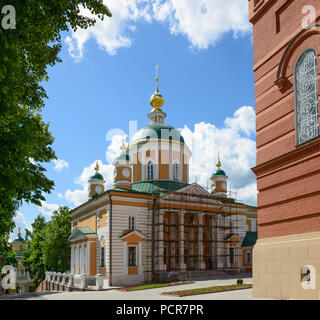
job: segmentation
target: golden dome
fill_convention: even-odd
[[[150,101],[151,106],[156,109],[160,109],[160,108],[164,103],[164,97],[159,93],[158,84],[158,68],[159,66],[157,64],[156,69],[157,72],[156,77],[156,89],[155,93],[151,96]]]

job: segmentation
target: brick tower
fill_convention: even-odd
[[[320,152],[318,88],[320,67],[320,24],[319,20],[320,4],[318,0],[249,0],[249,19],[253,26],[255,96],[256,100],[257,162],[253,170],[257,177],[258,195],[258,240],[253,252],[253,296],[286,299],[290,298],[307,299],[319,299],[320,265]]]

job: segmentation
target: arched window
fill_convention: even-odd
[[[147,163],[147,168],[146,166],[147,172],[147,179],[153,179],[154,175],[154,168],[153,164],[151,160],[150,159]]]
[[[318,104],[317,75],[317,68],[316,51],[312,48],[305,50],[296,63],[295,72],[295,101],[296,123],[296,144],[300,144],[316,137],[319,133]]]
[[[173,166],[173,179],[175,180],[179,180],[179,164],[175,163]]]

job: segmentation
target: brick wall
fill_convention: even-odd
[[[249,0],[249,16],[253,25],[255,89],[256,104],[257,156],[257,166],[253,169],[257,177],[258,195],[258,235],[259,239],[292,234],[320,231],[320,143],[313,141],[315,147],[301,146],[296,146],[295,138],[294,81],[293,75],[295,63],[302,52],[311,46],[317,51],[318,74],[318,94],[320,90],[320,28],[315,31],[306,31],[298,36],[302,28],[302,9],[304,5],[313,5],[317,11],[317,16],[320,12],[320,2],[316,0],[261,0],[257,2]],[[281,91],[275,83],[280,62],[290,42],[295,36],[297,40],[285,57],[284,69],[286,80],[285,86]]]

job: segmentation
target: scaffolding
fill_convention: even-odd
[[[212,195],[203,188],[203,194],[196,192],[185,192],[173,189],[175,184],[171,184],[169,190],[164,190],[157,185],[157,190],[153,192],[148,204],[148,231],[145,250],[144,263],[145,282],[176,280],[182,280],[197,274],[209,275],[228,272],[234,273],[240,271],[242,253],[239,241],[237,195],[229,190],[226,197]]]

